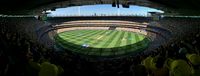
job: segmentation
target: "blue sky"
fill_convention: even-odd
[[[101,14],[108,15],[120,15],[118,14],[123,15],[141,15],[146,16],[147,14],[147,12],[162,12],[163,14],[163,11],[152,8],[145,7],[141,6],[132,6],[131,4],[130,8],[122,8],[121,4],[120,7],[121,8],[114,7],[113,8],[111,4],[106,4],[102,5],[95,5],[79,6],[72,7],[62,8],[56,9],[56,11],[49,11],[52,13],[48,15],[53,16],[67,16],[65,15],[70,16],[68,15],[72,16],[77,15],[75,16],[83,15],[81,16],[86,15],[94,15],[96,12],[96,15],[103,15]]]

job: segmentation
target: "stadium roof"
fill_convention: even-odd
[[[100,4],[112,4],[113,2],[118,0],[1,0],[0,3],[1,5],[0,10],[0,14],[38,14],[42,12],[44,10],[53,10],[57,8],[61,8],[73,6],[91,5]],[[199,3],[200,5],[200,0],[119,0],[119,3],[122,4],[127,3],[131,5],[137,5],[149,7],[154,8],[165,11],[165,14],[170,14],[189,15],[200,15],[200,8]]]

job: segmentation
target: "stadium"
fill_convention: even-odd
[[[177,76],[200,76],[200,50],[199,45],[200,25],[200,9],[199,5],[200,1],[190,0],[192,1],[184,0],[83,0],[32,0],[28,1],[22,0],[23,1],[11,0],[2,0],[0,3],[3,7],[0,7],[0,62],[0,76],[109,76]]]
[[[49,22],[55,23],[55,26],[52,26],[56,29],[54,36],[53,35],[55,42],[55,47],[59,50],[70,50],[70,52],[77,54],[77,53],[82,56],[89,56],[94,58],[101,57],[107,58],[120,57],[136,54],[140,52],[142,52],[148,48],[149,48],[150,44],[150,42],[155,42],[155,43],[150,46],[154,46],[157,46],[161,44],[156,40],[153,38],[157,38],[161,40],[165,41],[171,36],[171,32],[166,29],[164,29],[160,27],[154,26],[150,26],[148,22],[151,18],[143,17],[130,17],[124,16],[124,18],[130,18],[127,20],[123,20],[123,16],[122,18],[117,20],[117,16],[107,17],[109,16],[104,16],[98,17],[98,19],[95,17],[88,16],[84,17],[76,18],[78,17],[71,17],[69,22],[68,20],[63,21],[63,19],[61,19],[66,17],[58,18],[60,17],[53,17],[48,19]],[[159,31],[153,31],[157,29],[161,30]],[[83,18],[83,20],[76,20],[82,18]],[[109,21],[105,19],[110,18]],[[141,22],[139,19],[137,18],[141,18]],[[135,18],[135,20],[131,19]],[[154,44],[157,43],[157,45]],[[75,19],[74,21],[73,18]]]
[[[70,50],[75,50],[72,52],[76,52],[88,55],[105,56],[110,56],[110,57],[115,55],[118,56],[124,54],[129,54],[129,52],[132,52],[142,50],[148,46],[149,39],[144,36],[147,34],[147,33],[143,31],[136,29],[133,28],[138,25],[133,26],[134,23],[132,22],[120,21],[109,21],[103,20],[105,21],[99,20],[90,21],[86,20],[82,20],[84,21],[75,21],[65,22],[64,24],[57,26],[59,27],[64,26],[68,25],[67,26],[71,25],[72,27],[70,28],[59,29],[57,33],[58,33],[58,37],[57,35],[55,39],[58,44],[60,41],[60,46],[62,46],[69,49]],[[132,27],[130,28],[125,28],[117,27],[116,29],[116,26],[121,26]],[[87,26],[83,24],[87,24],[89,26]],[[141,27],[145,27],[147,26],[142,26],[141,24]],[[94,27],[94,26],[98,26],[99,27]],[[116,22],[116,24],[112,24]],[[73,27],[75,26],[77,26],[78,27]],[[134,47],[136,48],[131,48]],[[77,48],[77,52],[76,50]]]

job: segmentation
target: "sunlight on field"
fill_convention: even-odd
[[[100,36],[95,39],[99,39],[98,40],[103,38],[105,36]]]

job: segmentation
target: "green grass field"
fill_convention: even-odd
[[[68,31],[60,33],[55,37],[57,44],[65,49],[71,50],[73,52],[79,53],[87,55],[104,56],[110,56],[128,54],[132,52],[136,52],[140,51],[144,49],[148,46],[149,40],[144,35],[132,32],[125,31],[111,30],[71,30],[73,31]]]

